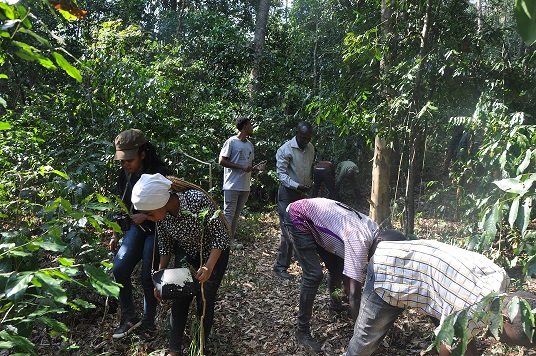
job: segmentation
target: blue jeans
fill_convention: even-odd
[[[147,327],[154,327],[154,322],[157,305],[157,301],[153,294],[154,287],[151,274],[152,270],[158,267],[159,259],[158,248],[153,251],[153,247],[155,236],[154,234],[148,234],[144,232],[136,226],[132,224],[130,228],[125,234],[120,248],[114,260],[114,265],[112,271],[116,282],[123,285],[119,293],[119,300],[122,312],[121,319],[121,324],[137,316],[137,312],[133,299],[133,288],[131,280],[131,276],[135,267],[141,259],[142,263],[141,282],[144,294],[144,306],[142,322],[142,326]],[[153,253],[154,251],[154,265],[151,269],[151,264],[153,261]]]
[[[301,287],[297,326],[298,331],[303,332],[309,332],[313,309],[313,303],[320,285],[323,279],[323,271],[320,262],[320,258],[323,260],[329,273],[329,279],[328,283],[330,295],[337,289],[341,287],[343,266],[343,259],[327,251],[316,243],[314,236],[307,232],[302,231],[296,228],[290,219],[288,212],[284,212],[285,224],[294,247],[294,253],[302,269],[303,279]]]
[[[366,281],[361,301],[359,314],[354,327],[354,334],[349,343],[348,347],[347,356],[367,356],[372,354],[377,348],[398,317],[405,309],[393,306],[384,301],[374,290],[374,263],[372,257],[367,268],[367,274]]]
[[[224,215],[231,228],[231,238],[234,238],[236,228],[241,212],[247,201],[249,196],[250,191],[224,190]]]
[[[278,192],[278,212],[281,232],[280,241],[277,258],[273,268],[274,271],[286,271],[290,265],[291,257],[292,259],[293,246],[284,223],[284,215],[289,204],[305,197],[302,193],[296,190],[280,185]]]
[[[218,290],[226,270],[229,258],[229,248],[222,251],[209,279],[203,285],[204,293],[204,297],[206,301],[206,307],[204,308],[201,291],[195,296],[197,308],[197,318],[199,321],[205,308],[205,314],[203,326],[204,327],[205,341],[210,335],[214,317],[214,310]],[[188,320],[188,313],[194,296],[186,296],[188,297],[177,298],[173,300],[170,322],[171,326],[170,330],[169,345],[170,351],[181,354],[182,342],[186,325]],[[199,257],[193,259],[186,255],[185,251],[180,247],[175,245],[175,267],[182,267],[183,263],[182,259],[184,258],[197,270],[200,266]]]

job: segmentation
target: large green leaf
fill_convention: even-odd
[[[457,339],[456,347],[452,351],[452,356],[460,356],[464,355],[467,348],[468,340],[467,330],[468,318],[468,314],[466,309],[462,309],[456,316],[456,320],[454,324],[454,333]]]
[[[514,14],[516,19],[518,31],[526,45],[530,46],[531,45],[536,42],[536,1],[532,0],[515,0]]]
[[[29,272],[24,272],[14,273],[9,277],[7,282],[5,291],[6,295],[5,295],[8,300],[15,301],[19,300],[23,296],[32,280],[34,276],[35,272],[31,271]]]
[[[110,276],[106,274],[103,270],[92,265],[84,265],[84,269],[86,274],[89,278],[90,282],[97,292],[105,296],[113,296],[117,297],[119,294],[119,288],[118,284],[113,281]]]
[[[82,77],[78,69],[71,65],[64,57],[64,56],[57,52],[52,53],[58,65],[68,74],[79,82],[83,81],[82,80]]]
[[[515,178],[509,178],[492,182],[496,185],[502,190],[509,193],[513,193],[523,195],[532,187],[533,180],[521,181],[520,177]]]

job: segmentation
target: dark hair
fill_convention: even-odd
[[[163,167],[166,172],[165,174],[171,175],[172,171],[168,169],[163,161],[159,157],[156,153],[155,147],[148,141],[141,146],[140,146],[138,150],[138,155],[145,151],[145,157],[143,161],[143,173],[152,174],[157,173],[161,173]]]
[[[236,125],[236,127],[240,132],[244,126],[248,123],[250,122],[250,118],[246,117],[240,117],[238,118],[237,118],[235,123]]]
[[[311,124],[310,123],[305,121],[302,121],[298,123],[297,130],[302,132],[307,131],[307,132],[312,134],[313,133],[313,129]]]
[[[368,260],[370,260],[373,255],[374,254],[378,244],[383,241],[406,241],[407,237],[401,232],[393,229],[386,229],[388,230],[381,231],[373,242],[369,250],[368,256]]]
[[[403,241],[407,240],[407,237],[401,232],[397,230],[392,229],[389,229],[382,231],[378,234],[377,238],[379,242],[384,241]]]

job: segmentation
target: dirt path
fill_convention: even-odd
[[[238,238],[243,244],[242,249],[233,248],[227,273],[220,290],[212,336],[208,344],[210,355],[226,356],[261,355],[307,355],[306,350],[295,341],[294,334],[301,277],[300,267],[294,262],[289,272],[296,277],[291,281],[283,281],[274,276],[271,271],[279,239],[278,221],[274,213],[255,220],[242,221]],[[71,328],[71,342],[75,341],[80,348],[58,351],[57,343],[50,347],[45,337],[38,339],[39,355],[145,355],[164,356],[167,344],[168,316],[170,302],[160,305],[157,316],[158,333],[155,339],[144,344],[135,336],[117,340],[111,339],[111,334],[118,323],[117,302],[111,301],[106,314],[104,302],[96,301],[97,309],[84,315],[74,314],[65,321]],[[388,356],[411,355],[421,355],[433,339],[433,326],[425,317],[413,312],[405,312],[388,335],[376,355]],[[352,334],[353,324],[348,316],[335,316],[328,311],[328,295],[325,281],[321,286],[316,300],[312,323],[312,334],[323,346],[323,355],[335,356],[343,353]],[[491,339],[479,339],[479,347],[483,355],[536,355],[534,351],[521,353],[501,348]],[[135,289],[138,293],[141,289],[137,285]],[[136,300],[141,301],[141,295]]]

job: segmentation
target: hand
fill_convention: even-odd
[[[263,164],[259,164],[254,167],[254,169],[258,171],[262,171],[265,170],[266,166],[266,163],[261,163]]]
[[[243,166],[242,169],[242,170],[246,172],[250,172],[254,170],[252,166],[246,165],[247,166]]]
[[[108,246],[109,250],[115,253],[117,252],[118,248],[118,238],[117,236],[113,236],[110,240],[108,244]]]
[[[146,219],[147,218],[146,214],[141,213],[138,213],[131,215],[131,217],[132,222],[136,225],[139,225],[143,223]]]
[[[311,186],[307,186],[300,184],[297,189],[302,192],[306,192],[309,191],[310,187]]]
[[[201,266],[198,270],[196,274],[195,278],[198,279],[201,284],[207,281],[210,277],[211,276],[212,270],[210,269],[206,266]]]
[[[161,303],[162,301],[162,300],[156,288],[154,288],[154,295],[158,302]]]

